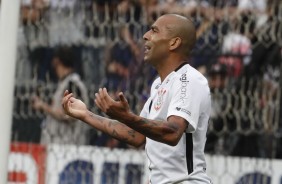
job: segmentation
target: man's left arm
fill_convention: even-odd
[[[187,121],[183,118],[178,116],[171,116],[166,120],[168,121],[160,121],[148,119],[132,114],[131,114],[133,121],[127,121],[126,119],[120,121],[135,130],[149,138],[154,140],[160,142],[173,146],[177,145],[177,144],[182,136],[184,131],[186,130],[188,125]]]
[[[174,115],[168,117],[167,121],[150,120],[134,114],[130,112],[128,103],[123,94],[119,92],[120,101],[114,101],[108,94],[106,88],[100,89],[98,93],[96,93],[96,97],[95,101],[98,107],[105,113],[111,117],[123,123],[129,127],[149,138],[169,145],[174,146],[177,144],[187,127],[188,123],[184,118],[177,116],[172,116]]]

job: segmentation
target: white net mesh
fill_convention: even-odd
[[[118,91],[124,91],[134,112],[139,113],[148,95],[150,85],[156,74],[154,70],[142,62],[142,37],[157,16],[166,12],[171,13],[176,12],[192,17],[197,29],[197,42],[191,58],[190,64],[202,72],[210,81],[213,103],[206,148],[208,168],[208,172],[215,184],[235,183],[262,184],[277,183],[282,181],[281,162],[275,158],[282,158],[281,139],[282,128],[281,107],[281,74],[282,18],[282,3],[278,1],[219,1],[138,1],[60,0],[24,1],[21,8],[21,21],[18,33],[18,52],[14,106],[12,140],[12,149],[9,167],[9,182],[36,183],[103,183],[107,184],[122,183],[147,183],[147,171],[145,155],[142,149],[136,150],[93,129],[87,130],[87,145],[51,144],[46,147],[39,145],[45,114],[32,108],[31,98],[36,95],[46,102],[50,103],[58,86],[58,80],[52,68],[51,60],[55,47],[66,44],[71,47],[76,61],[75,66],[87,88],[90,109],[96,113],[100,113],[93,103],[94,95],[99,87],[106,86],[113,95]],[[258,157],[267,159],[261,161]],[[243,156],[256,158],[243,158]]]

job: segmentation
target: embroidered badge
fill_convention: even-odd
[[[166,90],[162,88],[162,90],[161,88],[158,92],[158,96],[157,101],[154,106],[155,110],[158,111],[161,107],[163,103],[163,99],[164,95],[166,92]]]

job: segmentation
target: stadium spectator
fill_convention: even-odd
[[[277,25],[274,20],[272,16],[278,16],[273,11],[273,15],[269,16],[263,26],[256,26],[256,29],[248,34],[252,44],[252,51],[250,60],[249,64],[245,66],[245,70],[242,77],[246,78],[246,86],[250,86],[256,81],[261,81],[261,85],[259,89],[255,89],[261,92],[257,100],[259,103],[260,110],[264,115],[264,119],[261,120],[259,119],[255,121],[256,126],[261,128],[266,125],[277,132],[281,131],[279,129],[275,130],[276,129],[274,124],[279,123],[278,119],[274,118],[278,112],[276,108],[280,105],[276,106],[273,103],[279,99],[279,93],[281,86],[279,88],[279,78],[281,78],[281,47],[275,39],[269,34],[278,35],[279,29],[277,29]],[[272,133],[268,132],[268,129],[265,133],[256,137],[257,144],[259,145],[255,153],[255,156],[270,158],[277,153],[281,152],[279,147],[275,148],[275,144],[279,145],[279,138],[277,139],[278,143],[272,140],[275,140]],[[243,142],[247,142],[246,140],[250,140],[247,136],[245,140],[240,141]],[[281,113],[280,116],[280,125],[277,127],[281,126]],[[242,150],[238,148],[238,152]],[[255,24],[258,24],[257,20]],[[257,35],[261,35],[260,37]]]
[[[47,34],[47,30],[43,28],[38,29],[38,23],[43,20],[47,10],[47,4],[42,0],[21,0],[20,14],[20,18],[18,32],[18,44],[16,76],[19,82],[27,81],[38,77],[42,79],[38,71],[45,71],[45,69],[40,70],[40,66],[36,65],[39,63],[33,62],[30,54],[39,47],[42,47],[47,44],[48,39]],[[41,66],[45,66],[44,60],[41,60]]]
[[[202,67],[206,67],[212,63],[218,56],[217,53],[217,49],[218,51],[220,46],[219,39],[220,41],[219,34],[220,30],[219,27],[225,27],[223,26],[222,26],[217,22],[210,21],[208,18],[204,17],[198,22],[196,19],[197,31],[197,39],[195,47],[193,50],[193,54],[191,56],[191,64],[194,68],[199,69]],[[214,45],[211,48],[210,45]]]
[[[279,30],[274,27],[278,26],[273,22],[273,18],[269,17],[265,26],[264,29],[252,28],[248,33],[248,38],[250,39],[252,47],[251,55],[250,60],[246,65],[245,68],[244,76],[249,77],[247,78],[256,77],[262,77],[264,74],[266,78],[276,78],[276,83],[277,81],[277,72],[273,72],[273,70],[279,70],[280,63],[281,59],[281,46],[274,40],[268,34],[272,28],[272,30],[274,34],[278,34]],[[252,22],[249,24],[255,24],[255,22]],[[257,26],[253,25],[253,28]],[[258,35],[262,35],[259,38]]]
[[[32,78],[42,81],[56,81],[56,75],[52,71],[52,67],[50,61],[55,47],[61,44],[73,45],[76,55],[80,55],[80,49],[79,45],[83,39],[83,31],[81,11],[81,6],[75,6],[76,0],[65,1],[51,0],[46,1],[42,0],[23,0],[21,8],[21,15],[20,38],[25,37],[26,47],[21,47],[20,54],[22,49],[27,49],[28,55],[27,57],[30,63],[23,63],[23,60],[21,56],[18,60],[19,75],[24,77],[30,73]],[[78,71],[81,77],[83,73],[80,64],[76,63],[76,68],[79,68]],[[73,13],[76,19],[67,18]]]
[[[116,10],[119,16],[120,21],[129,22],[133,20],[139,22],[141,17],[141,7],[139,2],[138,1],[126,0],[122,0],[118,3],[117,8],[117,10]]]
[[[140,50],[136,43],[133,39],[128,27],[122,25],[119,29],[119,41],[108,47],[105,53],[106,64],[105,87],[109,89],[110,93],[114,98],[118,97],[116,92],[122,90],[128,89],[130,82],[135,82],[130,77],[130,76],[134,77],[138,69],[139,61]],[[116,147],[117,148],[126,148],[127,145],[105,134],[98,137],[94,144],[98,146],[104,146],[112,148]]]
[[[109,47],[108,50],[105,54],[106,58],[106,82],[105,87],[106,87],[111,91],[124,90],[127,85],[128,85],[130,74],[130,68],[136,64],[138,56],[140,53],[140,51],[137,45],[133,39],[131,34],[126,26],[121,26],[119,30],[119,41],[112,46]]]
[[[66,45],[79,45],[84,39],[84,32],[83,32],[85,28],[83,22],[83,8],[79,1],[75,0],[50,0],[49,3],[48,24],[49,44],[52,48],[61,44]]]
[[[194,0],[158,0],[158,5],[156,11],[158,11],[162,13],[174,13],[190,15],[194,12],[198,4],[198,2]]]
[[[240,77],[244,69],[244,66],[248,65],[250,61],[250,56],[252,52],[251,43],[250,39],[246,36],[250,31],[254,29],[254,24],[252,20],[246,16],[241,15],[241,19],[236,19],[231,26],[234,26],[232,30],[227,34],[223,37],[222,49],[222,53],[223,55],[219,58],[220,62],[225,64],[228,68],[228,75],[234,77]],[[249,25],[247,28],[247,24]]]
[[[228,134],[226,137],[226,134],[219,137],[217,133],[222,133],[226,125],[225,125],[221,116],[224,110],[226,110],[228,104],[226,95],[224,93],[225,90],[227,90],[228,77],[228,73],[227,68],[224,64],[216,63],[209,67],[208,74],[208,79],[212,97],[211,109],[211,113],[210,118],[212,123],[210,125],[214,131],[209,131],[207,134],[207,140],[206,144],[205,151],[211,154],[219,154],[226,155],[230,154],[232,146],[228,140]]]
[[[66,116],[63,111],[60,101],[62,97],[65,90],[67,89],[71,91],[88,104],[88,99],[87,92],[86,88],[81,80],[79,75],[75,72],[74,65],[76,61],[74,59],[72,50],[68,47],[61,47],[56,50],[52,61],[52,65],[59,80],[57,88],[53,96],[51,105],[48,104],[48,102],[44,102],[41,96],[35,96],[33,99],[33,107],[37,110],[43,111],[47,116],[42,123],[42,130],[41,143],[44,144],[54,143],[63,144],[87,144],[88,134],[88,126],[81,123],[77,123],[77,120]],[[43,95],[45,94],[38,94]]]
[[[41,19],[44,12],[45,10],[46,12],[47,5],[46,1],[42,0],[22,0],[21,3],[21,18],[24,23],[24,24],[29,23],[35,23]]]
[[[226,65],[218,63],[214,63],[216,64],[213,64],[208,72],[209,85],[212,92],[213,91],[217,90],[221,91],[225,89],[227,85],[228,79],[228,73]]]
[[[81,101],[75,98],[72,93],[66,91],[62,100],[62,104],[66,113],[73,117],[80,119],[100,130],[116,138],[134,146],[138,147],[142,145],[146,142],[146,150],[148,157],[150,174],[150,183],[201,183],[212,184],[206,173],[206,165],[204,157],[204,148],[206,140],[206,134],[210,112],[210,94],[207,79],[188,64],[186,61],[196,40],[196,32],[192,21],[182,16],[171,14],[167,14],[158,18],[149,31],[144,34],[145,46],[144,60],[153,66],[158,72],[159,76],[153,83],[150,97],[144,106],[139,116],[131,112],[128,102],[123,93],[119,93],[119,102],[109,96],[106,88],[100,89],[96,96],[95,102],[98,107],[112,119],[105,118],[88,111],[87,106]]]
[[[154,14],[156,14],[155,10],[158,5],[158,0],[139,0],[139,2],[141,6],[145,10],[144,12],[145,14],[143,15],[146,15],[146,18],[149,23],[151,23],[154,19],[156,15]]]

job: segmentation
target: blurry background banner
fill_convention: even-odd
[[[13,143],[36,144],[48,147],[47,157],[56,160],[80,157],[82,147],[91,152],[87,162],[75,160],[68,165],[64,165],[65,170],[58,169],[64,167],[58,162],[52,162],[52,169],[44,174],[47,182],[56,176],[60,178],[76,177],[90,184],[99,174],[99,182],[124,183],[124,175],[116,174],[126,170],[121,161],[98,166],[100,170],[106,170],[102,175],[91,161],[95,151],[100,149],[103,153],[103,161],[107,161],[112,153],[104,150],[110,149],[137,150],[89,127],[84,129],[84,143],[69,143],[70,134],[78,136],[79,130],[72,124],[64,124],[47,129],[47,124],[58,117],[43,108],[34,108],[34,96],[44,103],[52,108],[59,106],[56,100],[60,95],[60,87],[65,85],[72,89],[78,97],[86,92],[89,99],[88,107],[97,114],[101,113],[94,104],[95,93],[99,87],[106,87],[114,98],[119,90],[125,93],[133,112],[139,113],[149,95],[150,85],[156,76],[156,72],[143,61],[143,35],[158,16],[165,13],[178,13],[192,18],[197,30],[197,41],[189,62],[194,67],[206,76],[210,84],[212,101],[212,110],[205,151],[209,156],[207,169],[216,184],[224,184],[229,180],[232,184],[251,183],[281,183],[281,173],[275,171],[281,166],[282,150],[282,115],[281,111],[282,67],[281,63],[282,45],[282,2],[273,0],[155,0],[114,0],[110,1],[92,0],[21,0],[20,23],[17,34],[17,52],[12,133]],[[60,56],[58,61],[57,49],[64,47],[72,51],[73,70],[63,70],[59,63],[69,61],[68,57]],[[142,178],[147,175],[138,166],[130,165],[125,167],[136,174],[131,178]],[[80,77],[67,78],[71,75],[63,76],[66,71]],[[48,144],[42,142],[42,135],[48,135]],[[113,151],[119,159],[123,159],[118,151]],[[237,164],[233,171],[229,163]],[[57,151],[71,149],[71,157],[67,151]],[[65,130],[64,126],[68,126],[68,134]],[[137,152],[144,153],[141,147]],[[114,178],[106,182],[105,178]],[[54,143],[58,143],[57,147],[53,148]],[[50,167],[46,161],[45,168]],[[67,123],[62,120],[57,123]]]
[[[39,145],[28,143],[12,143],[11,152],[9,159],[9,184],[18,183],[42,184],[67,183],[83,184],[84,183],[99,183],[106,184],[111,183],[142,184],[147,183],[148,171],[146,161],[146,154],[143,150],[123,149],[110,149],[105,147],[65,145],[63,148],[61,145],[54,144],[47,146]],[[252,184],[280,184],[282,177],[282,159],[266,159],[256,158],[236,157],[217,155],[207,155],[206,160],[209,167],[207,171],[209,175],[213,178],[213,183],[227,183],[241,184],[245,183]]]

